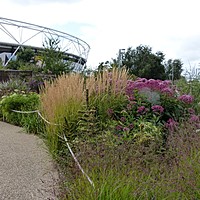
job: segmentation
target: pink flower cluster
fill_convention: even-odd
[[[155,105],[151,107],[152,111],[156,113],[163,113],[164,109],[162,106],[158,105]]]
[[[166,80],[162,81],[163,80],[158,80],[150,79],[148,80],[144,78],[139,78],[135,81],[133,81],[129,80],[127,84],[126,93],[128,96],[132,95],[133,91],[136,90],[141,90],[145,88],[148,88],[155,91],[159,91],[160,92],[171,96],[175,94],[174,89],[172,89],[172,86],[171,81]]]
[[[142,114],[143,114],[147,111],[145,107],[146,106],[142,106],[138,107],[137,113]]]
[[[178,99],[184,103],[189,104],[193,102],[194,100],[194,99],[191,95],[187,95],[185,94],[178,97]]]

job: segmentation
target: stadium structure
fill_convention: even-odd
[[[64,52],[66,58],[70,60],[75,65],[75,69],[78,70],[82,69],[85,64],[86,64],[90,48],[90,46],[84,41],[79,38],[64,32],[53,29],[29,23],[11,19],[4,18],[0,17],[0,58],[2,58],[3,66],[6,66],[16,55],[19,50],[25,48],[29,47],[36,52],[44,50],[44,44],[46,40],[59,40],[59,45],[60,51]]]

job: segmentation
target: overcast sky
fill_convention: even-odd
[[[161,51],[166,55],[166,59],[181,59],[185,68],[189,68],[189,63],[193,66],[197,67],[200,62],[200,28],[199,23],[200,15],[199,8],[200,0],[55,0],[0,0],[0,17],[14,19],[32,23],[52,28],[69,33],[82,39],[90,45],[91,49],[88,59],[87,66],[95,68],[100,62],[107,61],[111,61],[112,58],[116,58],[119,49],[126,49],[130,46],[134,48],[141,44],[150,46],[154,52]]]

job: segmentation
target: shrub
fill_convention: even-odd
[[[38,133],[39,128],[41,124],[40,118],[38,118],[37,113],[25,114],[24,114],[13,112],[13,110],[24,111],[31,111],[36,110],[39,108],[40,100],[39,95],[35,93],[23,94],[14,93],[6,96],[2,97],[2,100],[0,102],[0,109],[4,120],[15,125],[23,126],[26,128],[27,132],[31,132]]]

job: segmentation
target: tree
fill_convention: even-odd
[[[34,51],[30,48],[22,48],[17,52],[16,56],[16,60],[11,60],[6,67],[6,68],[11,69],[17,70],[22,69],[27,69],[31,68],[32,65],[35,64],[34,55],[35,55]]]
[[[60,40],[58,39],[49,39],[48,41],[47,39],[43,45],[44,47],[44,51],[43,51],[41,56],[43,61],[43,68],[44,72],[49,73],[49,72],[55,75],[59,75],[63,73],[66,73],[71,72],[74,68],[74,66],[72,66],[72,62],[68,59],[64,52],[62,52],[60,47],[59,46]]]
[[[32,62],[32,63],[34,62],[34,58],[35,54],[33,50],[30,48],[26,48],[24,49],[23,49],[17,53],[17,60],[23,63],[28,63]]]
[[[181,74],[183,70],[182,68],[183,66],[183,62],[182,64],[181,60],[177,59],[171,60],[173,59],[169,59],[165,64],[166,75],[168,79],[169,78],[171,80],[177,80],[181,78]]]
[[[139,77],[147,78],[148,79],[152,78],[153,79],[161,79],[161,80],[165,79],[165,67],[163,63],[165,58],[165,55],[161,52],[159,51],[155,53],[152,52],[152,48],[148,46],[141,45],[137,47],[135,48],[137,49],[132,49],[130,46],[125,53],[125,54],[122,59],[122,63],[123,67],[125,65],[128,70],[129,70],[130,74],[133,74]],[[113,61],[113,65],[116,65],[117,60],[115,58]]]

